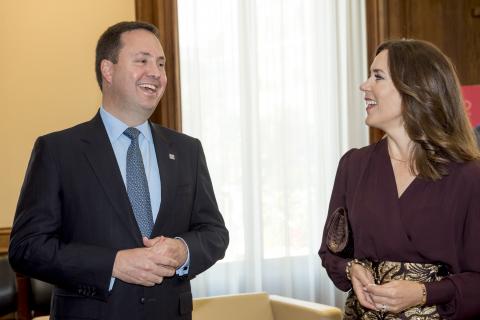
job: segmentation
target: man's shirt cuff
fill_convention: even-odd
[[[176,274],[179,276],[183,276],[187,275],[189,271],[190,261],[190,255],[188,246],[186,242],[180,237],[175,237],[175,239],[178,239],[182,241],[185,245],[187,249],[187,258],[184,264],[176,270]]]

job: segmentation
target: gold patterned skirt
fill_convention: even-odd
[[[447,274],[445,266],[432,264],[393,262],[388,261],[380,262],[371,262],[363,261],[373,274],[376,284],[383,284],[393,280],[405,280],[421,282],[431,282],[440,280]],[[418,306],[407,309],[400,313],[383,312],[367,309],[361,306],[353,290],[350,290],[346,299],[344,319],[349,320],[357,319],[368,320],[378,320],[382,319],[389,320],[397,319],[426,320],[430,320],[441,319],[435,306]]]

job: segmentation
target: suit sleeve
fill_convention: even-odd
[[[9,250],[9,259],[12,266],[16,271],[30,277],[36,278],[76,292],[81,295],[102,299],[106,299],[114,260],[117,251],[111,249],[82,243],[67,243],[62,240],[62,217],[64,204],[62,200],[64,196],[56,157],[54,155],[54,144],[43,136],[36,141],[29,163],[16,210],[11,236]]]
[[[205,157],[201,144],[197,139],[196,166],[196,174],[194,192],[194,198],[189,231],[179,236],[187,243],[190,254],[190,264],[188,277],[191,278],[204,271],[214,264],[218,260],[223,258],[229,242],[229,234],[217,205]]]
[[[340,257],[331,253],[326,246],[326,231],[324,226],[322,242],[319,252],[318,252],[322,261],[322,264],[333,283],[342,291],[347,291],[351,289],[351,282],[347,279],[345,270],[349,260]],[[354,150],[353,149],[348,152],[340,159],[331,196],[328,212],[327,220],[328,220],[332,212],[339,207],[345,207],[348,211],[347,202],[348,159]]]
[[[480,249],[479,245],[480,241],[480,203],[479,199],[480,189],[480,171],[478,167],[473,172],[469,172],[469,176],[464,178],[466,189],[464,190],[466,197],[461,198],[469,204],[466,215],[458,214],[460,229],[457,246],[458,250],[458,263],[460,271],[453,274],[438,282],[430,283],[426,284],[427,292],[427,305],[438,305],[437,308],[441,316],[446,319],[476,319],[480,314],[479,292],[480,284]]]

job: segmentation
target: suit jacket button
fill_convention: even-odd
[[[140,300],[140,303],[143,304],[145,303],[145,299],[143,296]]]

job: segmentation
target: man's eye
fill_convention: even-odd
[[[142,60],[137,60],[138,63],[146,64],[144,63],[148,62],[144,59],[140,59]]]

